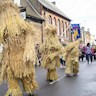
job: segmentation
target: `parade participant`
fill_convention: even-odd
[[[66,60],[66,67],[65,72],[67,77],[68,76],[77,75],[77,74],[79,70],[78,71],[79,66],[78,61],[79,63],[79,55],[80,49],[79,51],[79,46],[81,42],[81,39],[80,39],[76,40],[76,41],[69,44],[65,47],[66,55],[65,62]]]
[[[62,44],[61,44],[57,35],[57,32],[55,27],[51,25],[49,25],[45,28],[46,38],[46,39],[42,46],[41,47],[42,59],[41,63],[42,61],[41,65],[42,67],[47,69],[47,80],[50,81],[57,80],[58,78],[57,72],[56,71],[56,67],[60,67],[60,61],[59,54],[62,53],[62,51],[61,53],[63,46],[62,48]]]
[[[11,95],[14,96],[23,96],[21,89],[19,85],[19,82],[22,81],[23,86],[26,92],[30,94],[36,90],[38,86],[38,85],[35,79],[35,67],[34,69],[35,61],[35,56],[34,39],[34,35],[35,33],[33,29],[35,29],[29,23],[24,21],[20,16],[20,14],[17,6],[10,0],[3,0],[1,1],[0,2],[0,43],[2,43],[4,45],[2,61],[1,60],[2,65],[0,77],[0,83],[3,83],[1,82],[6,81],[8,84],[8,90],[6,94],[4,95],[7,96]]]

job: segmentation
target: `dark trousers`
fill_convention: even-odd
[[[63,66],[65,66],[65,62],[61,57],[60,62]]]
[[[86,54],[86,59],[89,65],[89,61],[93,62],[91,61],[93,61],[92,56],[92,54]]]

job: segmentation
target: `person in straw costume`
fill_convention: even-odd
[[[47,69],[47,80],[50,81],[57,80],[58,78],[58,76],[56,71],[56,67],[60,67],[60,60],[59,56],[61,52],[62,54],[62,48],[63,48],[61,44],[57,35],[57,32],[55,27],[51,25],[47,25],[49,26],[46,26],[45,31],[46,35],[46,39],[42,46],[41,45],[41,50],[42,56],[41,65],[42,67]]]
[[[79,52],[80,54],[79,46],[82,41],[81,42],[81,38],[79,39],[74,42],[70,43],[65,47],[66,54],[65,57],[66,55],[65,59],[66,63],[66,67],[65,72],[67,76],[76,75],[78,75],[76,74],[80,71],[78,70],[79,68]]]
[[[9,96],[11,94],[13,96],[21,96],[23,95],[21,89],[19,85],[19,81],[22,81],[23,86],[26,92],[31,94],[33,92],[38,88],[38,85],[35,79],[35,66],[34,68],[35,60],[35,56],[34,39],[34,35],[35,33],[33,29],[35,29],[29,23],[24,21],[20,16],[19,10],[18,9],[16,5],[10,0],[3,0],[1,1],[0,2],[0,43],[2,43],[4,45],[2,63],[1,73],[0,80],[1,84],[3,81],[7,81],[8,85],[8,90],[5,95],[5,96]]]

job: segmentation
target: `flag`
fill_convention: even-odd
[[[78,24],[71,24],[73,32],[75,39],[81,38],[80,25]]]

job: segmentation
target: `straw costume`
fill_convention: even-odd
[[[54,26],[50,25],[48,25],[45,29],[46,36],[46,40],[45,41],[41,47],[42,56],[42,60],[41,65],[42,67],[47,69],[47,80],[51,81],[59,79],[58,78],[58,76],[56,71],[56,67],[60,67],[60,63],[59,54],[61,53],[62,49],[62,45],[60,43],[58,38],[56,34],[58,34],[56,32],[56,28]]]
[[[76,75],[77,75],[78,71],[79,72],[78,68],[79,70],[79,63],[78,65],[79,59],[79,54],[80,50],[79,52],[79,47],[81,40],[82,39],[78,39],[78,40],[69,44],[65,47],[66,55],[65,62],[66,60],[66,67],[65,72],[67,76]]]
[[[34,69],[35,60],[36,56],[35,58],[34,40],[34,31],[32,27],[29,23],[24,21],[20,16],[19,14],[20,14],[18,9],[16,5],[12,4],[14,3],[10,1],[12,0],[3,0],[1,1],[0,2],[0,43],[3,43],[4,47],[3,53],[2,64],[0,80],[1,84],[3,80],[4,81],[7,81],[8,85],[8,90],[5,96],[10,96],[8,95],[12,94],[12,96],[22,96],[22,92],[20,87],[19,85],[19,81],[22,81],[23,85],[24,88],[27,93],[31,93],[38,87],[37,83],[35,79],[35,67]]]

